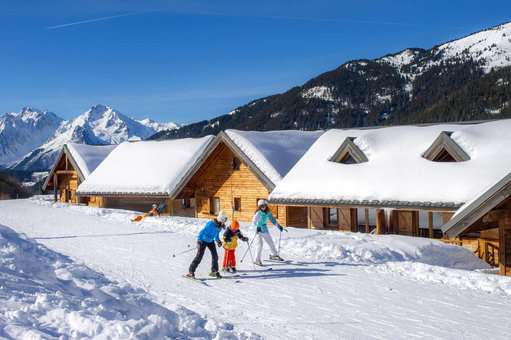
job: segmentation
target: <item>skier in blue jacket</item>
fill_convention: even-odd
[[[273,215],[268,207],[267,200],[261,199],[257,201],[258,209],[255,214],[252,221],[253,224],[256,228],[257,232],[256,236],[258,240],[255,264],[262,265],[261,259],[263,247],[263,241],[267,243],[270,248],[271,253],[270,256],[270,260],[274,260],[283,261],[283,260],[278,253],[273,241],[271,234],[269,232],[267,224],[268,220],[282,232],[284,229],[277,221]]]
[[[212,259],[211,273],[209,275],[213,277],[221,278],[219,271],[217,249],[216,251],[215,242],[217,243],[218,247],[222,247],[222,243],[219,236],[221,229],[225,227],[225,223],[227,222],[227,218],[221,210],[217,217],[212,220],[208,221],[199,234],[197,238],[197,253],[189,268],[189,273],[185,275],[190,278],[195,278],[195,272],[203,257],[207,247],[211,253]]]

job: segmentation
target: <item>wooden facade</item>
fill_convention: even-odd
[[[82,180],[82,177],[75,163],[67,152],[61,152],[61,153],[51,172],[43,189],[46,191],[53,191],[55,200],[64,203],[82,203],[76,192],[78,187]]]
[[[221,209],[231,218],[247,222],[251,220],[257,208],[257,200],[262,199],[267,199],[271,189],[267,187],[254,171],[242,158],[239,154],[223,141],[220,141],[183,188],[177,199],[195,199],[195,215],[200,218],[213,218]],[[303,208],[290,208],[295,214],[288,216],[288,209],[283,206],[270,206],[271,211],[281,224],[298,226],[307,227],[306,215]]]
[[[396,234],[400,235],[436,238],[442,238],[441,232],[437,225],[433,225],[433,217],[435,214],[435,220],[440,219],[444,224],[451,218],[454,213],[453,211],[435,211],[404,209],[365,207],[360,206],[287,206],[288,211],[287,220],[290,221],[297,218],[294,216],[302,216],[306,219],[308,228],[313,229],[326,229],[343,231],[360,232],[380,234]]]

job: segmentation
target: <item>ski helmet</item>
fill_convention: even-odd
[[[221,210],[218,214],[216,218],[218,222],[225,224],[227,222],[228,218],[225,214],[223,210]]]
[[[238,230],[239,230],[240,226],[239,222],[236,220],[232,220],[230,227],[231,229],[235,231]]]
[[[267,206],[267,201],[264,199],[259,199],[257,203],[257,205],[259,208],[263,206]]]

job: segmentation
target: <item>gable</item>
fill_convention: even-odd
[[[45,191],[53,188],[53,178],[55,174],[59,171],[63,171],[76,172],[80,180],[83,180],[83,177],[77,166],[75,161],[70,155],[65,145],[51,169],[49,174],[45,182],[42,187],[42,190]]]
[[[424,152],[423,157],[431,161],[438,162],[462,162],[470,160],[470,156],[451,138],[452,132],[450,131],[442,131],[429,148]]]
[[[233,185],[237,188],[243,186],[244,182],[249,182],[252,189],[254,188],[258,191],[262,191],[268,193],[269,189],[265,185],[264,181],[256,174],[251,166],[245,162],[241,155],[231,148],[228,144],[223,141],[219,141],[217,145],[204,161],[182,190],[179,196],[183,196],[191,195],[205,186],[209,186],[208,191],[215,191],[226,185],[225,183],[232,179],[233,174],[239,174],[243,176],[243,180],[234,181]],[[235,166],[240,168],[235,170]]]
[[[368,159],[362,150],[354,143],[355,137],[347,137],[343,142],[339,148],[330,159],[330,161],[338,163],[347,164],[354,164],[363,163],[368,161]]]

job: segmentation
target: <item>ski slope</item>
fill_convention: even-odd
[[[282,256],[291,259],[291,263],[272,263],[270,271],[245,263],[238,266],[242,274],[238,277],[207,281],[207,286],[181,278],[194,254],[188,253],[172,258],[173,253],[188,249],[203,221],[183,218],[150,218],[139,224],[130,223],[131,212],[54,204],[41,199],[0,201],[0,223],[26,235],[54,251],[70,257],[74,261],[104,275],[107,279],[145,290],[154,303],[172,311],[184,306],[212,324],[218,325],[222,322],[233,325],[235,332],[249,331],[269,339],[477,339],[485,338],[508,339],[511,316],[508,311],[511,301],[511,279],[484,273],[486,266],[464,249],[425,239],[407,239],[397,236],[376,237],[371,235],[290,229],[282,243]],[[208,273],[209,259],[207,254],[197,273],[201,277]],[[238,252],[239,257],[246,248],[243,243]],[[254,232],[241,225],[250,237]]]

